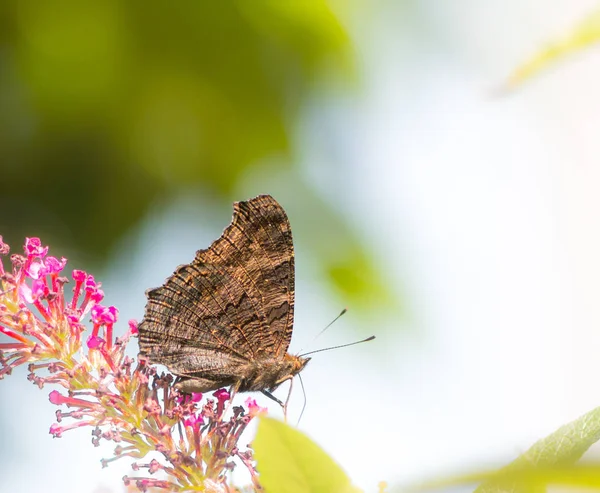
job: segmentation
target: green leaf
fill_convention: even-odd
[[[600,439],[600,406],[575,420],[561,427],[553,433],[537,442],[528,450],[500,471],[500,476],[510,480],[510,475],[518,471],[537,468],[549,470],[571,465],[578,461],[589,447]],[[492,482],[484,484],[477,488],[476,493],[498,492],[499,488]],[[505,488],[501,491],[531,491],[531,489],[518,487]]]
[[[267,493],[297,493],[304,492],[319,493],[354,492],[358,491],[351,484],[350,480],[341,468],[315,443],[300,431],[274,419],[264,417],[260,419],[256,437],[253,442],[253,446],[261,483]]]
[[[423,491],[484,481],[475,491],[475,493],[516,493],[545,491],[547,485],[600,487],[600,464],[582,465],[575,464],[591,446],[600,439],[600,406],[562,427],[537,442],[524,453],[512,462],[498,471],[492,472],[482,472],[445,479],[428,482],[419,486],[416,490]]]
[[[506,82],[506,89],[511,89],[527,81],[563,58],[600,41],[600,9],[595,11],[587,17],[570,32],[566,36],[547,45],[515,69]]]
[[[490,471],[464,475],[432,482],[419,486],[415,491],[424,491],[461,486],[468,484],[485,482],[485,491],[498,493],[511,492],[545,492],[548,486],[557,486],[569,488],[600,488],[600,464],[594,463],[592,464],[578,464],[562,466],[529,467],[525,468],[496,471]]]

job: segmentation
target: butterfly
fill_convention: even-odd
[[[144,317],[138,327],[140,354],[153,363],[165,365],[177,378],[176,388],[184,393],[205,392],[229,386],[236,392],[259,391],[282,404],[272,393],[277,387],[303,370],[310,358],[292,355],[287,352],[291,340],[294,314],[294,251],[290,224],[284,209],[270,195],[261,195],[250,200],[234,203],[233,219],[222,235],[206,249],[198,250],[192,263],[179,266],[161,287],[148,290]]]

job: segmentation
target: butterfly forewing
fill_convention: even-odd
[[[263,348],[271,355],[282,358],[287,351],[291,340],[293,324],[294,302],[294,254],[291,230],[287,215],[281,206],[271,196],[260,196],[252,200],[235,204],[234,209],[234,220],[231,226],[232,230],[251,238],[251,254],[246,253],[247,268],[250,279],[257,287],[261,294],[267,330],[263,332]]]
[[[139,327],[141,353],[154,362],[164,364],[178,375],[193,375],[222,380],[236,376],[236,369],[245,363],[266,358],[283,359],[289,345],[292,331],[294,298],[294,258],[291,232],[287,216],[279,204],[271,196],[260,196],[250,201],[235,203],[233,220],[221,237],[208,248],[197,252],[195,260],[191,264],[180,266],[163,286],[147,292],[148,301],[144,318]]]

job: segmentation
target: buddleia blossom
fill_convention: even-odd
[[[241,435],[253,417],[264,411],[251,398],[246,401],[247,413],[241,405],[229,408],[230,394],[222,388],[203,400],[202,394],[182,395],[173,387],[173,376],[160,373],[143,359],[135,360],[125,354],[131,338],[137,336],[137,323],[130,320],[124,336],[114,337],[114,328],[118,320],[118,309],[101,304],[104,294],[95,277],[77,269],[68,276],[62,275],[68,260],[51,256],[38,238],[26,238],[24,253],[10,256],[11,270],[6,270],[1,258],[9,255],[9,246],[0,238],[0,380],[10,374],[16,366],[28,365],[28,379],[41,389],[50,384],[49,401],[57,407],[56,422],[50,426],[50,433],[57,439],[70,429],[90,427],[94,446],[111,441],[114,445],[114,455],[102,461],[103,466],[122,458],[134,459],[132,466],[134,474],[124,477],[125,484],[138,490],[161,489],[169,491],[189,491],[201,489],[216,491],[232,491],[227,473],[237,465],[235,459],[249,469],[254,489],[260,490],[251,450],[240,450],[238,444]],[[72,296],[65,296],[65,285],[73,283]],[[152,452],[157,452],[161,460],[145,458]]]

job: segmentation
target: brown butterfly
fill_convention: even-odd
[[[258,391],[283,404],[270,393],[286,380],[290,380],[304,368],[310,359],[287,353],[292,334],[294,305],[294,251],[290,225],[284,209],[270,195],[262,195],[250,200],[235,203],[232,222],[209,248],[198,251],[192,263],[179,266],[163,286],[146,291],[148,299],[143,320],[139,325],[140,354],[154,363],[163,364],[178,377],[176,388],[185,393],[205,392],[227,386],[238,392]]]

